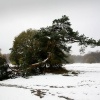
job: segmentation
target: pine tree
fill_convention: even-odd
[[[68,17],[64,15],[62,18],[56,19],[53,21],[52,26],[49,26],[45,28],[41,28],[40,30],[34,30],[30,29],[21,33],[20,35],[16,37],[14,41],[13,46],[11,49],[11,54],[10,59],[16,64],[22,66],[20,67],[24,66],[24,70],[26,67],[26,69],[33,65],[38,65],[34,63],[38,63],[39,64],[38,69],[42,67],[46,67],[47,66],[51,68],[61,68],[63,63],[68,63],[67,57],[70,55],[71,46],[68,46],[69,43],[74,43],[76,42],[83,47],[79,50],[83,52],[85,47],[89,46],[87,45],[95,46],[99,46],[100,44],[100,40],[97,41],[91,38],[86,37],[83,33],[83,35],[79,35],[79,34],[76,30],[76,32],[71,28],[71,24]],[[45,59],[48,58],[48,53],[50,53],[50,56],[48,60],[44,63],[39,63],[37,62],[41,62]],[[37,66],[36,69],[37,71]]]

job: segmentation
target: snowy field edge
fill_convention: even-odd
[[[69,70],[80,71],[80,73],[76,76],[64,76],[60,74],[61,75],[52,74],[40,75],[36,76],[32,76],[27,79],[21,77],[14,79],[10,79],[2,81],[0,81],[0,100],[36,100],[72,100],[100,100],[100,80],[98,76],[100,76],[100,63],[92,64],[85,64],[78,63],[74,64],[69,64],[62,66]]]

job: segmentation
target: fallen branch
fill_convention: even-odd
[[[14,69],[13,68],[9,66],[8,68],[12,70],[10,71],[18,72],[18,70]]]
[[[47,52],[49,53],[47,58],[46,59],[42,61],[31,65],[31,68],[34,67],[38,67],[38,66],[43,64],[47,62],[50,58],[51,56],[51,52]],[[28,68],[29,70],[30,68],[30,67]]]

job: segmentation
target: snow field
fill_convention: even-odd
[[[64,66],[66,69],[80,72],[77,76],[70,75],[68,76],[59,75],[49,74],[44,75],[32,76],[27,79],[21,77],[14,79],[10,79],[2,81],[0,81],[0,100],[100,100],[100,77],[99,79],[100,73],[100,64],[71,64],[67,65],[64,65]]]

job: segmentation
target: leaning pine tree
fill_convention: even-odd
[[[12,61],[16,64],[20,65],[21,67],[22,68],[28,70],[30,69],[34,71],[32,72],[39,70],[43,72],[44,68],[48,67],[48,68],[56,70],[62,67],[62,64],[67,63],[68,63],[67,57],[69,56],[71,48],[72,47],[67,45],[70,43],[74,43],[77,42],[82,47],[80,51],[82,51],[83,53],[84,48],[88,46],[88,45],[95,46],[99,46],[100,44],[100,40],[98,41],[95,40],[91,38],[86,37],[84,34],[80,36],[78,32],[74,32],[69,21],[69,18],[65,15],[61,17],[63,18],[57,19],[55,19],[52,24],[53,25],[45,28],[41,28],[40,30],[35,31],[31,29],[27,30],[26,32],[22,32],[18,37],[16,37],[11,50],[11,55],[10,57]]]

